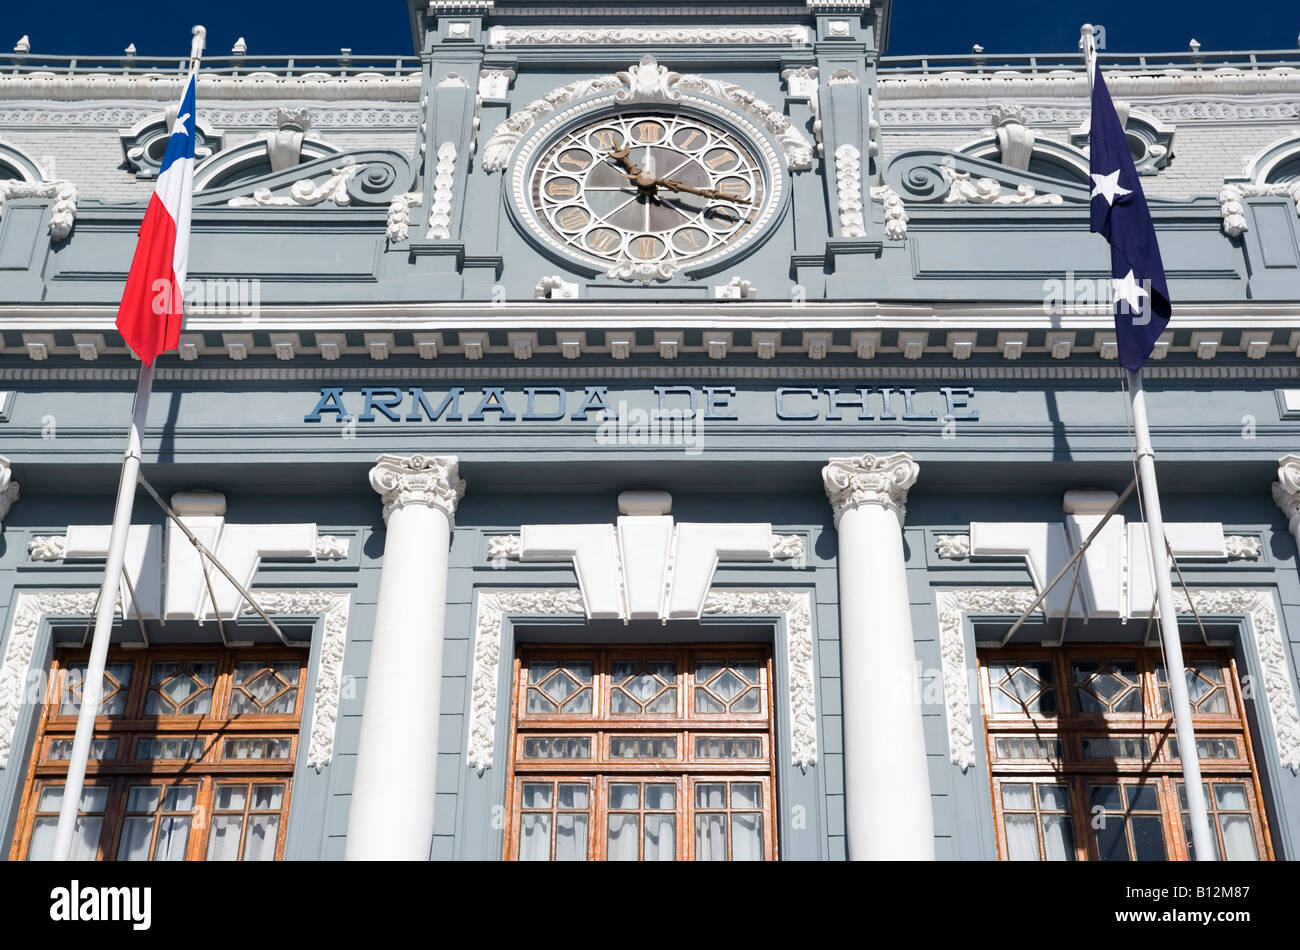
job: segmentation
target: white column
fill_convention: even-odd
[[[427,860],[433,833],[449,543],[457,504],[465,489],[455,457],[383,457],[369,474],[372,487],[382,495],[387,530],[349,818],[346,857],[350,860]]]
[[[834,509],[839,541],[838,561],[840,600],[841,663],[848,855],[853,860],[933,860],[934,852],[931,795],[904,559],[902,530],[907,492],[917,481],[919,466],[906,454],[831,459],[823,472],[827,495]]]

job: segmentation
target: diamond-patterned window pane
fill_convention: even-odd
[[[697,687],[695,691],[695,709],[697,713],[716,714],[723,714],[727,711],[725,706],[721,701],[714,697],[705,688]]]
[[[557,702],[561,703],[579,689],[578,684],[563,672],[558,672],[544,684],[543,688],[548,695]]]
[[[645,711],[650,714],[673,714],[676,710],[676,688],[665,691],[645,707]]]
[[[733,703],[731,708],[733,713],[756,713],[760,711],[761,707],[761,695],[759,689],[750,689]]]
[[[745,687],[745,683],[738,677],[728,670],[711,684],[711,688],[725,701],[732,701]]]

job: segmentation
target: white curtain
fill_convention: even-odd
[[[551,818],[550,814],[542,813],[540,814],[523,814],[522,819],[522,836],[519,855],[521,861],[550,861],[550,826]]]
[[[207,861],[231,861],[238,860],[243,819],[243,815],[219,815],[213,819],[208,844]]]
[[[1066,815],[1042,815],[1043,842],[1046,853],[1046,861],[1074,861],[1076,858],[1071,818]]]
[[[1238,860],[1251,861],[1258,860],[1258,855],[1251,818],[1244,814],[1235,815],[1221,814],[1219,818],[1227,860]]]
[[[559,813],[556,820],[556,839],[555,860],[560,861],[585,861],[588,855],[588,816],[584,814]]]
[[[609,827],[607,859],[613,861],[638,861],[639,816],[632,814],[614,814],[609,816]]]
[[[1005,814],[1005,823],[1008,860],[1036,861],[1041,859],[1037,834],[1037,820],[1034,814]]]
[[[644,861],[675,861],[675,816],[671,814],[646,814]]]
[[[759,861],[763,859],[762,827],[762,815],[758,813],[752,814],[732,814],[732,841],[733,861]]]
[[[726,816],[722,814],[697,814],[695,820],[695,857],[697,861],[724,861],[728,860],[726,837]]]

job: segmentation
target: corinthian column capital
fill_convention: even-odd
[[[410,457],[381,456],[370,473],[370,485],[381,495],[384,506],[384,518],[386,523],[394,511],[413,505],[424,505],[442,510],[453,524],[458,502],[465,495],[466,483],[458,474],[459,459],[455,456],[435,457],[418,455]]]
[[[867,455],[845,458],[832,458],[823,470],[825,489],[833,509],[837,526],[843,512],[867,505],[878,505],[896,513],[901,524],[904,518],[908,491],[916,482],[919,475],[919,465],[906,453],[897,453],[885,456]]]
[[[13,481],[11,463],[7,458],[0,456],[0,521],[2,521],[9,511],[13,503],[18,500],[20,493],[19,482]]]
[[[1279,460],[1278,479],[1272,486],[1272,495],[1275,502],[1283,511],[1288,519],[1290,531],[1295,534],[1300,526],[1300,455],[1286,455]]]

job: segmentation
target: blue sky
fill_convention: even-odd
[[[9,50],[22,34],[30,34],[33,52],[115,55],[133,42],[141,55],[185,55],[191,25],[202,22],[208,29],[210,54],[227,53],[237,37],[244,36],[252,54],[329,53],[348,46],[357,54],[409,54],[412,49],[404,0],[370,0],[366,4],[328,0],[309,5],[281,0],[196,0],[188,3],[152,0],[49,0],[39,5],[0,0],[0,49]],[[1204,0],[1134,2],[1130,0],[999,0],[990,4],[936,0],[895,0],[891,54],[966,53],[978,42],[987,53],[1068,52],[1077,42],[1079,24],[1089,21],[1106,25],[1109,48],[1118,51],[1182,51],[1194,35],[1206,50],[1296,49],[1300,23],[1300,7],[1291,0],[1239,0],[1229,7]]]

